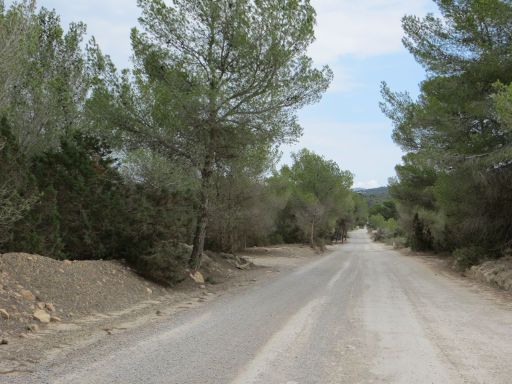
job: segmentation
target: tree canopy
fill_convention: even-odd
[[[508,86],[512,81],[511,41],[512,37],[512,3],[499,0],[436,0],[441,16],[429,15],[422,19],[415,16],[406,16],[403,20],[405,35],[404,44],[426,71],[429,77],[421,84],[421,93],[416,101],[406,93],[393,93],[385,83],[382,89],[384,101],[381,108],[396,126],[392,137],[407,153],[402,164],[397,167],[397,179],[392,182],[391,193],[398,200],[402,223],[412,239],[415,235],[414,221],[420,222],[424,236],[432,236],[431,248],[449,250],[476,245],[484,247],[488,255],[501,255],[511,245],[512,233],[509,217],[511,213],[510,189],[512,173],[510,158],[512,139],[508,115],[510,107]]]
[[[132,29],[133,67],[118,71],[107,54],[103,54],[93,36],[84,45],[86,26],[79,22],[63,26],[56,12],[37,7],[34,0],[22,0],[7,7],[0,1],[0,200],[0,252],[15,251],[32,252],[57,258],[80,259],[124,259],[142,274],[164,284],[174,284],[199,267],[204,245],[210,250],[233,252],[245,247],[290,241],[311,242],[315,247],[336,239],[338,233],[366,220],[364,202],[351,192],[352,174],[306,149],[296,154],[291,165],[276,172],[280,145],[296,140],[302,133],[297,116],[299,108],[319,100],[333,78],[329,67],[316,68],[306,51],[314,40],[315,12],[308,0],[217,1],[209,0],[139,0],[141,29]]]
[[[305,51],[314,39],[315,12],[308,0],[296,1],[267,0],[256,2],[250,1],[174,0],[167,4],[160,0],[138,0],[142,15],[139,20],[143,30],[133,29],[131,35],[135,66],[131,76],[126,73],[113,86],[107,82],[101,82],[92,104],[99,109],[107,109],[106,115],[112,118],[99,121],[110,132],[114,131],[130,142],[156,152],[171,161],[183,162],[196,169],[200,177],[200,204],[191,262],[193,269],[199,266],[205,239],[214,173],[245,152],[262,145],[267,147],[296,139],[302,131],[297,121],[296,111],[304,105],[317,101],[329,85],[332,75],[330,68],[316,69]]]

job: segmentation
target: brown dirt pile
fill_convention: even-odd
[[[88,315],[109,313],[125,309],[143,301],[157,298],[172,292],[172,290],[145,279],[137,274],[127,265],[119,261],[59,261],[46,257],[21,253],[0,254],[0,340],[35,332],[50,322],[69,322]],[[212,253],[208,252],[204,257],[201,282],[194,282],[192,278],[180,284],[177,289],[185,290],[206,284],[221,284],[244,270],[255,268],[253,264],[242,258],[233,255]]]
[[[512,255],[498,260],[492,260],[473,267],[466,272],[467,275],[476,279],[477,280],[498,288],[512,292]]]
[[[21,334],[30,330],[31,326],[42,327],[48,321],[66,321],[80,316],[123,309],[140,301],[166,293],[166,289],[141,278],[127,266],[118,261],[59,261],[46,257],[21,253],[0,254],[0,311],[5,314],[0,319],[0,334]]]

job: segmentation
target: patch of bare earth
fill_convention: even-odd
[[[437,254],[422,252],[416,252],[412,251],[408,248],[398,249],[404,255],[418,258],[430,267],[438,274],[451,276],[459,279],[462,278],[469,284],[470,288],[476,291],[486,292],[494,295],[496,298],[510,301],[512,290],[512,257],[507,257],[497,260],[491,260],[471,268],[462,273],[457,271],[453,267],[453,258],[448,254]]]
[[[324,253],[318,249],[314,249],[307,245],[297,244],[292,244],[290,245],[284,245],[265,247],[258,247],[248,248],[239,254],[256,265],[257,265],[279,269],[296,267],[311,259],[311,257],[318,257]],[[329,246],[326,250],[330,250]]]
[[[487,261],[479,265],[473,267],[466,272],[466,275],[471,277],[479,281],[507,291],[512,292],[512,257],[510,256],[497,260],[493,260]]]
[[[319,254],[307,246],[292,245],[283,247],[252,248],[240,253],[240,256],[207,252],[200,273],[173,288],[164,287],[142,278],[124,263],[116,261],[59,261],[42,256],[17,253],[0,255],[0,343],[0,375],[14,375],[25,372],[30,372],[33,366],[42,360],[53,359],[113,334],[154,321],[160,321],[179,312],[201,305],[230,290],[243,289],[273,273],[292,268]]]

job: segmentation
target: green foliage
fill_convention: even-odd
[[[9,241],[12,234],[12,226],[25,216],[36,202],[38,198],[37,190],[35,190],[33,181],[28,170],[28,165],[24,156],[19,153],[19,149],[10,127],[5,118],[0,118],[0,164],[3,164],[0,168],[0,246]]]
[[[168,4],[161,0],[138,0],[142,15],[138,21],[144,30],[133,29],[131,34],[135,68],[130,74],[126,72],[118,79],[113,68],[102,55],[96,53],[98,68],[103,67],[104,73],[98,76],[94,94],[89,103],[97,128],[113,136],[122,149],[130,150],[134,147],[155,151],[171,163],[185,163],[193,173],[200,177],[199,206],[191,263],[193,269],[199,266],[205,239],[215,172],[221,172],[235,160],[256,146],[262,145],[268,147],[296,139],[302,131],[297,121],[297,109],[318,100],[329,85],[332,75],[330,68],[315,69],[306,52],[314,37],[315,13],[308,0],[287,2],[272,0],[257,1],[230,1],[174,0]]]
[[[214,175],[210,214],[212,218],[209,222],[206,245],[211,249],[231,253],[248,246],[268,244],[270,235],[274,232],[276,216],[286,203],[284,199],[273,193],[266,183],[265,174],[274,164],[277,158],[275,151],[270,150],[265,146],[255,146],[247,150],[245,156],[232,160]]]
[[[487,258],[487,253],[488,251],[481,247],[476,246],[467,247],[458,249],[453,252],[454,262],[454,267],[459,271],[463,272],[475,265],[480,263]]]
[[[341,170],[337,164],[307,150],[303,150],[293,155],[294,162],[291,167],[285,166],[270,179],[270,184],[278,194],[287,198],[287,204],[279,214],[277,225],[277,231],[286,242],[308,242],[313,245],[322,239],[332,240],[341,229],[346,232],[349,226],[355,222],[356,206],[354,195],[350,190],[353,180],[353,176],[350,172]],[[359,202],[359,213],[364,203]]]
[[[353,221],[356,226],[363,227],[367,224],[369,213],[369,203],[367,199],[359,193],[352,193],[352,197],[354,202],[354,219]]]
[[[393,219],[397,219],[398,217],[398,213],[397,211],[395,202],[391,200],[386,200],[388,201],[385,201],[381,204],[374,205],[370,207],[369,211],[369,215],[373,216],[374,215],[381,215],[386,220]]]
[[[378,204],[382,204],[384,201],[388,201],[390,199],[389,188],[387,187],[381,187],[377,188],[367,189],[362,189],[356,190],[357,193],[364,197],[370,207]]]
[[[431,232],[429,227],[424,225],[424,221],[420,218],[418,213],[416,213],[413,218],[411,235],[410,240],[410,245],[412,250],[417,251],[424,251],[432,249],[432,245],[433,241]]]
[[[405,32],[404,44],[430,75],[421,85],[420,96],[415,101],[406,93],[394,93],[384,84],[382,91],[384,102],[381,108],[395,124],[393,138],[407,153],[403,165],[397,166],[397,179],[391,182],[390,191],[398,206],[400,224],[414,248],[452,251],[464,247],[482,247],[489,252],[503,253],[512,243],[512,225],[509,218],[512,213],[511,193],[512,170],[510,161],[512,144],[510,90],[509,85],[512,81],[511,31],[512,25],[512,3],[498,0],[446,0],[438,0],[441,18],[430,15],[422,19],[409,15],[402,20]]]
[[[86,28],[83,23],[71,23],[65,33],[57,13],[43,8],[37,11],[34,1],[25,0],[0,13],[0,52],[5,51],[8,59],[0,61],[0,88],[2,95],[0,101],[0,112],[7,116],[14,136],[22,152],[30,155],[39,154],[45,150],[58,148],[62,136],[76,129],[81,122],[82,112],[89,87],[89,80],[86,56],[81,47]]]
[[[108,57],[100,51],[93,37],[84,48],[85,24],[73,23],[64,29],[56,12],[37,7],[34,0],[21,0],[8,7],[0,0],[0,117],[0,183],[0,252],[17,251],[37,253],[61,259],[124,259],[145,276],[164,284],[176,284],[187,275],[187,261],[193,244],[190,268],[198,268],[204,243],[210,248],[232,252],[246,246],[301,239],[321,244],[367,216],[367,204],[350,191],[353,176],[333,163],[305,150],[295,156],[295,164],[269,177],[278,157],[278,145],[297,139],[301,133],[297,113],[300,107],[318,101],[333,77],[329,68],[316,69],[306,52],[314,39],[315,13],[308,0],[290,1],[265,0],[261,1],[139,0],[141,30],[132,30],[134,68],[119,73]]]
[[[393,239],[400,235],[399,227],[397,221],[393,218],[386,219],[382,214],[378,213],[373,215],[369,217],[369,228],[374,230],[373,237],[375,241],[381,241],[389,239]]]
[[[138,272],[143,276],[160,284],[170,286],[174,285],[184,280],[187,275],[187,263],[190,253],[190,248],[182,244],[174,242],[159,242],[145,254],[137,258],[135,265]]]

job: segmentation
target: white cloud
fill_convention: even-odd
[[[357,181],[355,182],[353,187],[356,188],[368,189],[377,188],[383,186],[376,180],[368,180],[366,181]]]
[[[406,14],[424,14],[432,0],[311,0],[317,12],[316,41],[310,49],[310,54],[318,64],[330,64],[335,73],[335,80],[330,92],[347,92],[353,90],[358,84],[339,62],[344,55],[363,57],[396,52],[400,50],[402,33],[400,19]],[[58,13],[62,15],[66,22],[73,20],[84,20],[88,25],[90,34],[95,35],[99,43],[106,52],[111,54],[117,63],[123,66],[127,66],[130,53],[129,31],[131,27],[135,26],[140,12],[137,7],[135,0],[91,0],[85,1],[39,0],[38,3],[49,8],[56,8]],[[13,0],[7,0],[8,5]]]
[[[330,67],[333,71],[334,75],[334,78],[329,88],[328,92],[333,93],[345,93],[353,91],[357,89],[363,85],[358,81],[350,69],[340,63],[335,63],[330,65]]]
[[[401,26],[401,18],[406,14],[425,14],[431,1],[429,0],[313,0],[312,4],[317,9],[317,25],[316,34],[317,40],[310,49],[311,56],[320,64],[332,64],[339,60],[343,55],[370,56],[396,52],[401,49],[401,38],[403,34]]]
[[[304,135],[297,144],[283,148],[284,155],[281,163],[290,163],[291,153],[306,147],[324,156],[328,159],[336,161],[342,169],[350,170],[356,175],[355,184],[369,186],[371,181],[377,187],[387,185],[387,179],[395,174],[393,170],[396,164],[400,163],[403,152],[391,141],[391,125],[384,123],[355,123],[328,121],[316,121],[311,120],[302,122],[305,129]]]

